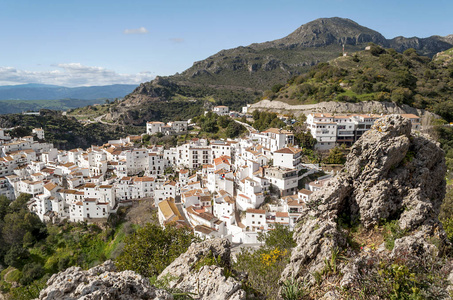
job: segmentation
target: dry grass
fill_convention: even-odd
[[[143,226],[147,223],[153,223],[158,224],[157,215],[156,216],[157,210],[154,206],[154,201],[151,199],[144,199],[135,204],[127,211],[125,219],[133,224],[140,225],[138,226]]]
[[[384,241],[384,231],[385,231],[383,227],[379,227],[371,229],[372,230],[367,230],[360,225],[355,232],[350,231],[350,235],[353,241],[359,245],[361,250],[376,250]]]

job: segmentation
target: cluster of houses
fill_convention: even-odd
[[[320,189],[330,180],[330,176],[322,177],[304,186],[300,185],[304,178],[321,170],[318,166],[302,163],[302,150],[295,145],[294,134],[290,131],[271,127],[263,132],[253,131],[246,137],[233,140],[211,140],[195,138],[184,144],[166,149],[161,145],[140,146],[141,136],[131,136],[87,149],[58,150],[51,144],[43,142],[44,132],[36,129],[33,136],[13,140],[0,128],[0,194],[12,200],[21,193],[33,195],[27,206],[45,222],[57,222],[66,219],[73,222],[104,220],[121,206],[145,199],[152,201],[157,209],[160,224],[191,227],[195,234],[203,238],[226,237],[237,243],[257,243],[259,233],[271,230],[278,224],[285,226],[292,230],[303,208],[313,192]],[[348,136],[353,141],[370,128],[376,118],[370,115],[335,116],[328,114],[310,114],[307,120],[308,128],[319,143],[339,143],[341,137]],[[159,132],[166,134],[187,131],[187,122],[178,121],[169,123],[153,122],[147,124],[147,133],[152,134]],[[414,126],[419,126],[419,119],[410,116]],[[218,107],[218,114],[229,114],[223,107]],[[329,135],[317,135],[319,131],[329,131]]]

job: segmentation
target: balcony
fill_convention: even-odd
[[[275,216],[267,216],[266,218],[266,222],[269,222],[267,223],[271,222],[275,222]]]
[[[339,131],[338,134],[340,136],[352,136],[355,134],[351,131]]]

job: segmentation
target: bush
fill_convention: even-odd
[[[264,242],[266,247],[272,248],[276,248],[278,247],[282,249],[287,249],[292,248],[296,246],[296,244],[293,238],[293,232],[286,226],[276,223],[274,229],[269,231],[266,233],[259,233],[258,237],[258,241]]]
[[[240,253],[236,257],[236,261],[233,266],[233,269],[242,272],[247,272],[248,276],[248,281],[252,289],[256,290],[263,294],[266,297],[272,299],[279,299],[279,289],[280,287],[278,283],[282,272],[289,261],[290,253],[288,250],[282,250],[279,248],[271,249],[264,247],[262,247],[255,251],[250,250],[246,248],[242,248]]]
[[[38,263],[30,263],[25,265],[22,271],[22,277],[20,281],[21,285],[27,285],[34,281],[36,279],[40,278],[44,275],[44,271],[43,266]]]
[[[21,245],[13,245],[8,251],[5,256],[4,260],[7,265],[12,266],[18,268],[20,268],[25,260],[29,257],[29,253],[27,249],[22,247]]]
[[[401,229],[398,224],[398,220],[393,220],[384,224],[384,231],[385,229],[384,235],[385,245],[388,250],[393,250],[394,246],[395,240],[400,238],[406,235],[406,232]]]
[[[185,252],[192,242],[197,241],[197,238],[188,230],[184,228],[178,230],[173,226],[167,226],[165,229],[158,225],[148,223],[145,227],[139,229],[132,235],[128,236],[125,240],[124,250],[116,260],[117,267],[121,270],[132,270],[146,277],[151,277],[160,273],[176,258],[181,254]]]
[[[359,262],[358,267],[361,275],[351,284],[348,290],[344,290],[344,294],[342,296],[346,299],[411,299],[445,299],[450,298],[446,290],[450,283],[447,278],[452,270],[452,264],[448,260],[435,257],[423,259],[411,255],[406,253],[403,253],[394,259],[384,258],[379,260],[375,258],[366,258]]]
[[[344,164],[346,160],[345,154],[343,152],[339,147],[335,147],[331,149],[330,148],[329,155],[325,158],[324,162],[330,164]]]

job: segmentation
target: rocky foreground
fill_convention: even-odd
[[[126,300],[145,299],[167,300],[174,299],[173,294],[189,296],[193,299],[222,299],[237,300],[246,299],[246,294],[240,282],[227,274],[226,270],[230,268],[230,242],[225,239],[216,239],[192,244],[189,249],[164,270],[157,280],[166,284],[166,290],[159,289],[151,285],[149,280],[131,271],[116,272],[116,268],[112,261],[108,261],[101,265],[85,271],[78,267],[73,267],[54,275],[48,280],[46,288],[40,292],[39,300],[72,300],[76,299],[105,300],[122,299]],[[212,263],[215,258],[215,264]]]
[[[367,297],[371,299],[382,299],[391,294],[398,298],[403,293],[411,293],[420,298],[447,299],[449,284],[447,278],[453,268],[450,262],[442,257],[451,248],[438,217],[441,204],[445,194],[445,161],[443,152],[436,143],[421,135],[411,135],[411,123],[396,114],[381,119],[353,146],[343,170],[328,185],[324,190],[314,193],[298,223],[294,236],[297,246],[293,249],[291,259],[281,277],[282,283],[289,279],[299,283],[305,290],[305,297],[313,299],[334,299]],[[172,291],[187,293],[194,299],[246,299],[247,295],[242,284],[246,277],[238,274],[231,276],[230,245],[227,240],[216,239],[193,244],[188,250],[165,269],[158,279],[168,282],[167,291],[152,287],[148,280],[130,271],[116,272],[113,264],[109,262],[86,271],[73,267],[51,277],[47,288],[40,292],[40,299],[173,299]],[[396,222],[400,235],[394,235],[390,248],[384,241],[384,224]],[[358,241],[362,244],[354,248]]]
[[[375,266],[379,262],[386,261],[393,264],[397,259],[414,266],[443,255],[449,246],[446,235],[438,218],[439,210],[445,195],[445,174],[446,170],[444,154],[437,144],[424,136],[411,135],[411,125],[409,121],[397,115],[390,115],[378,120],[373,127],[353,146],[342,171],[324,189],[313,194],[295,232],[294,237],[298,245],[293,251],[291,260],[282,275],[282,280],[290,278],[313,284],[321,274],[332,273],[330,280],[344,289],[363,286],[367,276],[366,271],[372,274],[373,270],[363,265]],[[403,236],[395,239],[393,249],[386,249],[384,243],[356,250],[352,248],[353,230],[347,227],[362,228],[368,237],[375,236],[375,240],[383,242],[379,229],[382,224],[392,220],[396,221]],[[336,266],[340,271],[326,271],[333,264],[331,259],[341,253],[343,257]],[[329,296],[336,290],[330,288]]]

